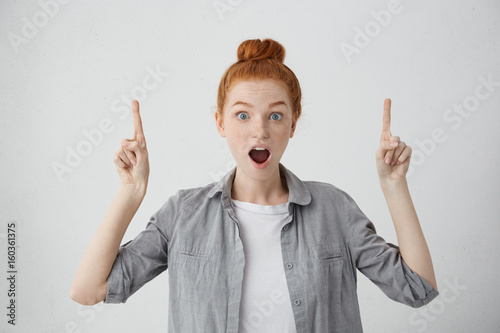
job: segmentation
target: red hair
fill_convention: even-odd
[[[237,52],[238,61],[230,66],[224,73],[220,82],[218,90],[217,103],[218,112],[223,116],[223,110],[228,92],[237,81],[256,79],[274,79],[284,83],[288,89],[288,94],[290,99],[292,111],[292,115],[299,118],[301,114],[301,91],[298,79],[290,68],[283,64],[285,56],[285,48],[279,43],[271,39],[266,39],[262,41],[258,39],[243,41],[239,46]]]

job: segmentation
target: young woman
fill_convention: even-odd
[[[363,332],[356,290],[357,270],[363,273],[393,300],[415,307],[426,305],[438,295],[431,257],[412,202],[405,177],[410,162],[411,148],[390,133],[390,99],[385,100],[380,145],[376,152],[376,163],[380,181],[396,230],[399,246],[387,242],[376,234],[375,227],[346,192],[328,183],[301,180],[281,164],[280,160],[295,129],[301,113],[301,92],[299,83],[293,72],[284,64],[285,49],[277,41],[256,39],[243,42],[238,49],[238,61],[227,69],[220,81],[215,119],[219,134],[226,139],[237,165],[219,181],[203,187],[179,190],[151,217],[145,230],[130,241],[120,246],[124,233],[145,195],[149,175],[148,154],[137,101],[133,101],[134,138],[123,141],[114,158],[122,184],[116,197],[85,253],[72,285],[71,298],[82,304],[123,303],[146,283],[169,268],[169,332]]]

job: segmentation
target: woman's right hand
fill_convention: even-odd
[[[147,187],[149,172],[149,164],[148,155],[145,138],[143,131],[141,118],[139,112],[139,104],[137,100],[132,100],[132,111],[134,130],[134,135],[133,139],[123,139],[121,143],[121,147],[116,151],[113,160],[116,166],[122,184]]]

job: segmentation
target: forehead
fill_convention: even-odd
[[[256,101],[261,100],[267,101],[270,99],[282,99],[289,105],[287,88],[285,84],[277,80],[266,79],[264,80],[248,80],[236,82],[230,90],[228,94],[228,100],[232,101],[243,98],[250,98]]]

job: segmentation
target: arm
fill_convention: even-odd
[[[391,99],[386,99],[384,103],[383,129],[380,141],[380,145],[376,152],[376,160],[378,173],[381,187],[388,205],[395,228],[402,257],[409,267],[427,281],[433,288],[437,290],[437,286],[430,253],[427,245],[410,195],[406,177],[410,162],[411,154],[411,148],[401,141],[398,136],[392,136],[390,129],[390,118]]]
[[[402,257],[409,267],[427,281],[433,288],[437,290],[437,285],[430,253],[423,233],[411,198],[407,182],[404,180],[395,182],[381,181],[381,185],[395,228]]]
[[[122,184],[118,192],[104,218],[93,237],[84,255],[74,278],[70,293],[70,297],[75,301],[84,305],[93,305],[104,300],[106,295],[107,287],[107,279],[117,255],[120,244],[127,229],[133,217],[137,211],[146,193],[146,187],[126,184]]]
[[[119,247],[128,226],[139,207],[145,195],[149,176],[149,167],[148,154],[140,116],[138,103],[135,99],[132,103],[132,112],[134,127],[134,136],[132,140],[122,140],[121,146],[114,155],[114,161],[121,181],[121,185],[117,194],[104,218],[93,237],[83,257],[73,282],[70,293],[70,297],[77,302],[86,305],[93,305],[105,299],[107,287],[107,278],[117,257]]]

